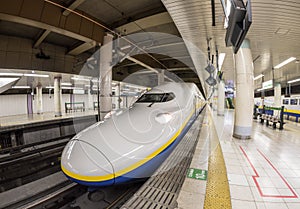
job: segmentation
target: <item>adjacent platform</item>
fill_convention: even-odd
[[[43,123],[47,122],[60,120],[86,116],[97,115],[97,111],[91,110],[86,110],[88,111],[80,112],[63,113],[63,115],[58,117],[55,117],[54,112],[47,112],[40,114],[34,114],[14,115],[10,116],[0,117],[0,128],[2,129],[11,127],[22,126],[30,125],[38,123]]]

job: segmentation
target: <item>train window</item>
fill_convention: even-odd
[[[167,102],[170,101],[175,98],[175,97],[174,93],[166,93],[164,99],[163,97],[163,102]]]
[[[289,103],[289,99],[283,99],[283,104],[288,105]]]
[[[151,103],[162,102],[166,102],[171,100],[175,98],[175,95],[172,93],[164,93],[160,94],[158,93],[154,94],[149,93],[142,95],[137,101],[137,103]]]
[[[293,105],[297,105],[298,103],[298,99],[290,99],[290,104]]]
[[[150,94],[148,93],[143,95],[137,100],[137,103],[142,103],[161,102],[162,98],[163,100],[164,94]]]

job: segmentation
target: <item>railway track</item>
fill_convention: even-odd
[[[65,209],[69,209],[74,208],[78,209],[83,208],[96,209],[116,209],[121,207],[129,198],[133,196],[136,191],[142,186],[143,182],[141,182],[129,185],[125,185],[121,187],[110,187],[104,188],[98,192],[94,192],[93,196],[97,198],[93,200],[89,199],[91,197],[87,191],[87,187],[82,186],[68,180],[37,194],[30,196],[8,205],[2,208],[5,209],[15,209],[19,208],[26,209],[59,209],[57,208]]]
[[[20,152],[3,157],[0,158],[0,193],[8,190],[22,185],[36,180],[44,177],[50,174],[60,171],[60,157],[63,149],[70,138],[65,138],[59,140],[56,144],[52,144],[48,146],[44,145],[37,147],[36,146],[30,148],[29,146],[26,147],[27,151],[20,150]]]
[[[61,183],[47,190],[37,194],[30,196],[6,206],[2,208],[5,209],[13,209],[20,208],[24,209],[35,208],[45,208],[49,209],[53,208],[59,208],[73,200],[77,197],[85,193],[86,193],[86,188],[70,181],[69,180]]]

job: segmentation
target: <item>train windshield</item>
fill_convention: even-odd
[[[169,101],[175,98],[175,95],[172,93],[160,93],[162,94],[157,93],[155,94],[148,93],[143,95],[137,100],[137,103],[150,103],[165,102]]]

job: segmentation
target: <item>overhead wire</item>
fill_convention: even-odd
[[[44,1],[61,8],[66,10],[83,18],[103,28],[113,34],[119,38],[123,39],[124,40],[128,43],[136,47],[141,51],[151,58],[159,64],[164,68],[167,70],[169,69],[162,63],[152,55],[147,52],[147,51],[142,48],[141,48],[136,44],[125,37],[106,26],[80,13],[68,8],[64,6],[54,2],[50,0],[44,0]]]

